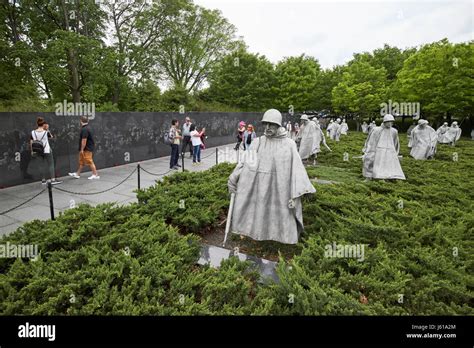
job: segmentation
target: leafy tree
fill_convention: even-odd
[[[395,80],[397,74],[401,69],[405,60],[412,54],[417,50],[412,48],[406,50],[402,50],[396,47],[393,47],[387,44],[384,44],[384,47],[376,49],[371,53],[367,52],[359,53],[354,54],[354,58],[348,63],[348,67],[349,66],[357,62],[367,62],[372,66],[376,68],[385,68],[387,75],[387,79],[391,81]]]
[[[314,95],[315,109],[319,111],[324,110],[334,112],[334,108],[332,102],[332,91],[335,86],[342,80],[342,74],[344,70],[344,66],[336,66],[332,69],[328,69],[324,70],[318,75],[314,89]]]
[[[375,68],[366,62],[359,61],[351,64],[343,74],[342,81],[332,90],[332,99],[335,110],[342,113],[355,113],[361,116],[370,116],[371,114],[378,113],[380,109],[380,104],[386,100],[386,84],[387,86],[386,72],[385,68]]]
[[[319,63],[315,58],[303,55],[296,57],[288,57],[278,63],[275,68],[276,82],[276,103],[279,108],[286,111],[292,106],[296,110],[302,111],[305,110],[315,109],[317,104],[314,99],[314,91],[320,71],[320,67]]]
[[[181,107],[184,107],[184,110],[189,110],[190,106],[191,97],[187,90],[182,87],[177,86],[167,90],[163,93],[162,98],[162,102],[164,107],[166,111],[179,111]]]
[[[165,31],[165,21],[169,21],[176,17],[180,9],[190,5],[188,0],[166,0],[150,3],[143,1],[118,2],[112,1],[104,4],[104,8],[107,12],[113,28],[113,33],[111,39],[115,55],[115,65],[113,69],[113,81],[112,85],[111,101],[116,104],[121,104],[119,99],[121,94],[125,93],[129,90],[131,79],[157,79],[161,73],[155,61],[154,49]]]
[[[270,108],[274,97],[272,93],[274,89],[275,81],[273,66],[266,57],[258,54],[253,54],[242,49],[224,57],[211,73],[208,79],[210,84],[208,93],[212,100],[247,111],[261,111]]]
[[[236,28],[231,24],[216,10],[209,10],[193,4],[179,10],[178,15],[171,18],[167,18],[164,23],[164,31],[155,51],[157,63],[163,70],[166,79],[172,83],[174,87],[184,90],[188,92],[198,89],[214,66],[220,59],[235,48],[236,44],[234,37]]]
[[[12,3],[4,2],[0,3],[0,52],[2,52],[2,57],[0,57],[0,79],[2,82],[0,85],[0,103],[8,105],[13,105],[20,103],[26,99],[38,100],[39,96],[35,87],[32,75],[32,68],[29,60],[33,55],[29,46],[22,40],[26,29],[24,23],[24,11],[21,11],[18,0]]]
[[[134,86],[131,92],[131,96],[127,98],[131,102],[127,103],[131,106],[130,110],[135,111],[160,111],[163,109],[161,91],[158,85],[150,80],[146,80]]]
[[[402,69],[397,75],[396,90],[399,96],[407,101],[420,103],[422,115],[439,118],[447,117],[450,122],[452,116],[459,117],[473,115],[474,99],[472,92],[474,88],[474,49],[473,42],[453,44],[444,38],[444,40],[423,46],[419,51],[408,58],[405,62]]]

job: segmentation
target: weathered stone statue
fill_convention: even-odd
[[[366,134],[368,133],[368,124],[364,121],[361,126],[362,132]]]
[[[349,129],[345,119],[343,119],[341,124],[340,127],[340,134],[343,135],[347,135],[348,129]]]
[[[375,121],[372,121],[368,126],[368,132],[369,134],[372,130],[373,129],[377,126],[376,125]]]
[[[326,141],[325,137],[318,120],[315,116],[312,120],[315,122],[315,129],[316,131],[315,140],[313,152],[316,159],[318,153],[321,152],[321,143],[330,151],[332,151],[327,144]]]
[[[327,126],[326,130],[326,134],[330,139],[331,137],[331,133],[334,122],[333,120],[330,120],[329,124]]]
[[[449,143],[453,146],[455,146],[455,144],[460,138],[462,131],[460,127],[458,125],[457,121],[454,121],[448,129],[446,133],[446,139],[447,143]]]
[[[363,176],[369,179],[396,179],[405,180],[405,176],[401,167],[398,156],[400,147],[399,144],[398,131],[392,127],[394,120],[392,115],[388,114],[384,116],[382,125],[378,127],[374,127],[368,136],[363,151]]]
[[[412,122],[414,123],[410,125],[407,131],[408,144],[408,148],[411,148],[412,146],[413,141],[412,137],[412,133],[413,129],[417,126],[416,122]]]
[[[433,128],[428,125],[428,120],[420,119],[417,126],[413,129],[411,133],[412,141],[412,146],[410,154],[413,158],[420,160],[424,160],[428,159],[433,158],[436,152],[436,148],[438,140],[437,133]]]
[[[299,144],[299,154],[302,160],[306,160],[315,154],[316,142],[316,124],[314,121],[310,121],[307,115],[303,114],[300,119],[300,131],[298,135],[297,141]]]
[[[231,231],[238,234],[247,236],[256,240],[272,240],[287,244],[296,244],[303,227],[303,221],[301,197],[305,194],[312,193],[316,191],[310,181],[297,150],[295,142],[287,137],[285,128],[281,127],[282,116],[278,110],[270,109],[265,112],[262,121],[264,128],[264,135],[254,140],[252,151],[245,161],[238,163],[228,180],[229,191],[234,194],[233,210],[231,214]]]
[[[341,124],[341,120],[339,117],[333,124],[331,130],[331,139],[338,142],[340,139],[341,131],[341,127],[340,122]]]
[[[449,127],[447,122],[445,122],[442,126],[438,128],[436,132],[438,137],[438,142],[444,144],[450,143],[448,136],[447,138]]]

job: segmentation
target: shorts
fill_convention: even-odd
[[[83,166],[85,165],[87,166],[94,165],[93,159],[92,154],[93,156],[93,153],[89,151],[84,151],[82,154],[80,151],[79,156],[79,165]]]

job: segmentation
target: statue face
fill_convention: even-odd
[[[264,135],[268,137],[271,137],[276,135],[279,127],[277,124],[265,122],[264,124],[263,122],[264,128]]]
[[[393,122],[391,121],[387,121],[389,122],[384,122],[383,124],[385,128],[391,128],[393,124]]]

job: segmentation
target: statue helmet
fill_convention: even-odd
[[[274,123],[281,127],[282,121],[282,116],[280,112],[278,110],[274,109],[268,109],[264,114],[262,120],[262,122]]]
[[[308,121],[309,119],[307,115],[305,114],[303,114],[300,118],[300,120],[304,120]]]
[[[393,116],[393,115],[390,114],[386,114],[383,118],[383,123],[388,122],[394,122],[395,120]]]
[[[444,122],[443,125],[443,126],[447,126],[448,124],[448,122]]]
[[[428,121],[424,119],[420,119],[418,122],[419,125],[425,125],[429,123]]]
[[[456,125],[457,127],[458,123],[459,122],[455,121],[451,123],[453,124],[451,125]]]

